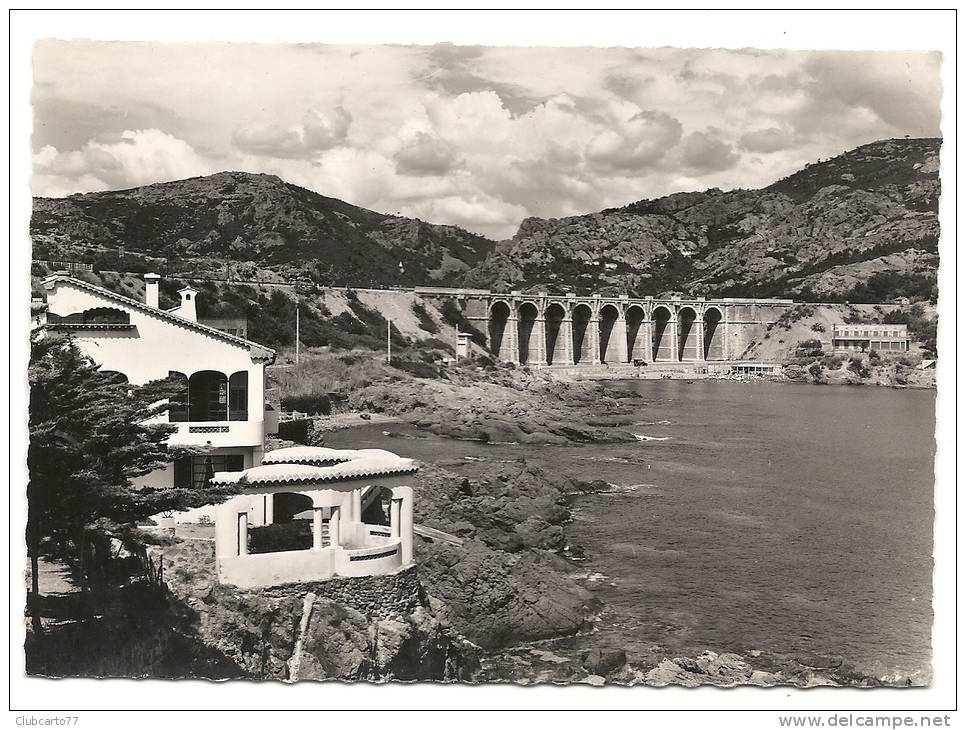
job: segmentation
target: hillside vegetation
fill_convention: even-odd
[[[126,190],[73,195],[62,199],[35,198],[31,227],[35,259],[91,262],[97,270],[156,271],[172,275],[237,278],[363,287],[433,284],[497,288],[543,288],[556,291],[625,291],[638,295],[677,293],[718,296],[784,296],[801,300],[887,302],[899,297],[934,300],[938,262],[939,139],[895,139],[876,142],[814,164],[760,190],[684,192],[589,214],[557,219],[525,218],[513,239],[498,243],[460,229],[371,211],[287,183],[274,176],[231,172]]]
[[[681,193],[590,214],[550,220],[531,218],[524,221],[514,239],[501,245],[465,278],[470,285],[561,288],[567,286],[577,290],[626,290],[640,294],[676,292],[724,296],[784,296],[807,300],[883,302],[902,295],[923,300],[934,296],[938,259],[939,139],[880,141],[814,164],[764,189]]]
[[[482,260],[492,247],[491,241],[453,226],[433,225],[417,220],[375,212],[286,183],[276,176],[235,172],[223,173],[125,190],[73,195],[63,199],[35,198],[31,226],[35,258],[82,260],[113,269],[119,246],[128,254],[155,257],[153,264],[169,273],[224,269],[225,262],[248,262],[299,279],[354,286],[406,282],[456,283],[461,273]]]
[[[346,351],[356,349],[385,351],[389,331],[394,351],[402,355],[408,350],[451,355],[455,352],[456,330],[444,314],[411,292],[388,290],[355,290],[350,288],[282,287],[265,284],[191,280],[165,276],[160,282],[160,307],[173,309],[180,301],[177,291],[188,284],[198,289],[197,310],[200,319],[231,318],[247,318],[249,339],[281,351],[280,364],[290,357],[295,344],[297,306],[299,311],[299,340],[303,350],[314,349]],[[138,301],[144,301],[144,282],[140,275],[110,271],[96,272],[74,272],[74,276]],[[44,295],[40,280],[50,270],[36,266],[33,281],[34,297]]]

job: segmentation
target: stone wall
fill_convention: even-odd
[[[324,581],[304,583],[261,589],[266,597],[285,597],[297,594],[301,597],[312,591],[318,598],[329,599],[358,611],[364,615],[385,618],[409,615],[418,607],[428,605],[422,591],[415,565],[410,565],[393,574],[346,578],[338,577]]]

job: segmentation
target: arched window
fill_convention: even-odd
[[[189,381],[187,376],[183,373],[175,371],[169,371],[168,379],[173,385],[175,392],[169,400],[169,408],[168,410],[170,422],[185,422],[189,420],[188,408],[189,400]]]
[[[125,374],[118,371],[104,369],[100,369],[99,372],[103,375],[110,379],[111,382],[120,384],[129,382],[128,378]]]
[[[228,421],[228,377],[222,372],[206,370],[194,373],[189,380],[189,418],[190,422],[209,421]]]
[[[240,371],[231,375],[229,379],[229,421],[244,421],[248,420],[248,371]]]

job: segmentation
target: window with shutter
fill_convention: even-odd
[[[174,460],[174,486],[177,488],[189,488],[192,484],[192,457],[187,456]]]

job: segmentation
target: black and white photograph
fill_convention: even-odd
[[[890,707],[918,727],[948,726],[955,695],[955,194],[954,11],[885,12],[867,11],[485,13],[472,17],[561,28],[505,43],[444,12],[381,16],[382,34],[359,31],[381,11],[357,11],[351,33],[337,12],[254,14],[291,35],[218,35],[231,11],[127,11],[69,15],[33,11],[30,38],[10,47],[24,123],[10,127],[28,170],[11,167],[11,393],[11,499],[11,673],[39,712],[60,693],[99,693],[98,709],[177,709],[190,696],[233,709],[296,698],[314,710],[365,685],[364,705],[421,702],[500,710],[502,701],[562,709],[571,703],[685,710],[770,707],[762,726],[835,726],[831,709]],[[592,35],[609,21],[625,29],[612,43]],[[690,44],[682,31],[693,22],[704,29]],[[124,705],[128,689],[149,699]]]

